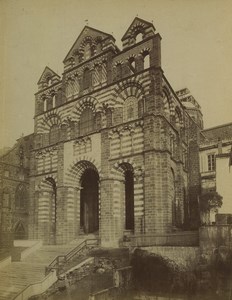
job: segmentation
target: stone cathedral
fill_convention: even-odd
[[[38,90],[35,95],[34,134],[21,138],[10,153],[15,156],[15,172],[6,173],[8,154],[2,157],[1,171],[3,178],[1,182],[2,196],[2,219],[7,219],[8,225],[2,227],[2,236],[8,229],[12,234],[16,233],[30,239],[42,239],[45,244],[60,244],[69,242],[81,235],[94,234],[100,238],[102,246],[118,246],[121,240],[127,236],[136,235],[151,235],[174,232],[181,230],[191,223],[191,217],[197,213],[197,200],[200,189],[200,178],[198,148],[203,124],[200,106],[190,94],[186,94],[186,89],[175,92],[164,74],[161,62],[161,35],[157,33],[153,24],[136,17],[122,38],[122,51],[118,48],[112,35],[87,26],[82,31],[64,59],[64,71],[61,77],[46,66],[38,82]],[[21,191],[21,197],[25,200],[21,208],[17,210],[16,199],[20,198],[17,194],[17,188]],[[15,176],[17,183],[11,184],[11,176]]]

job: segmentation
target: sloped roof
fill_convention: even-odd
[[[38,82],[38,84],[42,82],[43,82],[45,77],[51,77],[49,78],[56,76],[58,76],[60,79],[60,76],[50,68],[49,68],[47,65],[42,73]]]
[[[113,39],[115,41],[114,37],[113,36],[109,34],[96,29],[88,26],[85,26],[79,35],[71,48],[65,58],[63,62],[64,62],[72,56],[72,54],[75,49],[79,49],[81,43],[85,37],[89,36],[93,38],[100,37],[101,37],[103,41],[104,39],[109,38]]]
[[[125,39],[129,36],[129,33],[132,28],[138,26],[143,26],[144,28],[151,27],[155,30],[155,28],[153,24],[152,23],[142,19],[138,17],[136,17],[131,24],[124,35],[123,36],[121,40],[123,41]]]
[[[210,128],[206,129],[205,128],[202,132],[204,136],[205,136],[207,140],[212,140],[212,141],[221,139],[221,140],[225,139],[232,138],[232,123],[226,123],[228,124],[224,124]]]

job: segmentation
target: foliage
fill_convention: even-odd
[[[187,293],[191,292],[193,293],[196,289],[196,277],[194,273],[190,271],[186,271],[180,270],[179,266],[173,261],[169,259],[156,254],[150,253],[144,250],[136,249],[133,255],[131,263],[132,265],[133,282],[136,289],[141,290],[148,292],[165,293],[170,294],[174,292],[183,293]]]
[[[220,195],[215,191],[209,191],[211,192],[206,192],[201,195],[200,198],[200,210],[203,212],[207,212],[213,209],[221,207],[223,202],[222,201],[223,197]]]

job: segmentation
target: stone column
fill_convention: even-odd
[[[145,232],[144,223],[144,174],[142,170],[137,170],[137,172],[135,172],[134,185],[134,233],[137,234],[141,234]]]
[[[125,222],[125,218],[122,213],[122,205],[121,207],[122,199],[122,193],[121,182],[115,180],[111,178],[103,178],[100,185],[101,203],[100,227],[100,231],[101,245],[104,247],[119,247],[119,241],[123,235],[123,227]]]

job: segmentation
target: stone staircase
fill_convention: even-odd
[[[49,245],[43,246],[39,249],[27,257],[24,261],[20,262],[13,262],[9,265],[0,270],[0,300],[12,299],[25,288],[29,285],[38,281],[42,280],[45,276],[45,267],[58,255],[64,254],[74,248],[81,240],[65,245]]]

